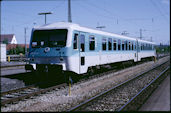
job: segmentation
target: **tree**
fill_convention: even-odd
[[[6,37],[3,41],[3,44],[8,44],[8,39]]]

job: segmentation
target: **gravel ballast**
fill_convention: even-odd
[[[68,86],[64,89],[56,90],[57,91],[54,90],[45,94],[42,94],[38,96],[33,97],[33,98],[18,102],[17,104],[9,104],[4,107],[1,107],[1,111],[5,112],[6,111],[15,111],[19,112],[38,111],[66,111],[70,108],[82,102],[86,99],[98,94],[98,93],[118,84],[119,83],[128,79],[136,75],[141,72],[149,69],[152,67],[168,60],[171,57],[165,57],[156,62],[151,61],[143,64],[128,68],[117,72],[89,80],[85,82],[85,81],[78,84],[72,85],[71,90],[71,96],[69,96]]]

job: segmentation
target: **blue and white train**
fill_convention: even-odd
[[[156,57],[156,52],[154,48],[155,43],[148,41],[138,39],[106,32],[88,28],[79,26],[78,24],[69,23],[65,22],[59,22],[55,23],[33,28],[30,43],[28,58],[29,59],[28,63],[25,67],[26,70],[41,70],[48,69],[52,68],[56,70],[61,70],[74,72],[80,74],[87,73],[89,67],[97,66],[102,65],[131,60],[135,61],[133,62],[141,61],[142,58],[151,57]]]

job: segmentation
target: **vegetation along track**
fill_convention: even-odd
[[[143,101],[138,99],[143,99],[140,97],[135,99],[135,97],[139,97],[136,95],[142,95],[139,93],[144,92],[143,90],[148,86],[149,88],[149,85],[148,84],[156,79],[157,80],[161,80],[156,78],[159,77],[156,75],[161,75],[158,73],[164,73],[163,70],[165,71],[169,68],[168,65],[170,65],[169,61],[166,62],[147,71],[141,73],[136,76],[135,77],[128,80],[101,93],[91,98],[70,109],[69,111],[111,111],[130,110],[135,110],[143,103],[139,103],[139,105],[136,104],[141,101]],[[148,96],[146,94],[145,98],[143,97],[144,99]],[[135,106],[133,107],[129,107],[133,105]],[[149,90],[147,91],[149,95]],[[138,101],[133,101],[136,100]]]
[[[9,103],[14,103],[15,101],[15,103],[19,101],[20,100],[21,100],[32,97],[33,96],[37,95],[53,90],[57,90],[61,88],[63,88],[67,85],[64,83],[62,84],[50,87],[44,89],[40,89],[36,87],[33,85],[17,89],[8,91],[6,92],[2,92],[1,95],[1,106],[2,106]]]

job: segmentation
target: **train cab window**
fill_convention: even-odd
[[[102,50],[106,50],[106,39],[104,37],[102,40]]]
[[[89,50],[95,50],[95,37],[93,36],[89,36]]]
[[[81,35],[80,38],[80,42],[81,50],[80,51],[84,52],[85,50],[85,35]]]
[[[129,50],[131,50],[131,42],[129,42]]]
[[[136,49],[136,42],[135,44],[135,51]]]
[[[132,50],[134,50],[134,43],[132,41]]]
[[[113,40],[113,50],[116,50],[117,45],[116,40]]]
[[[108,50],[112,50],[112,38],[108,38]]]
[[[124,50],[124,41],[122,41],[122,50]]]
[[[121,40],[118,40],[118,50],[121,50]]]
[[[74,35],[73,48],[73,49],[77,49],[78,47],[78,34],[74,34]]]

